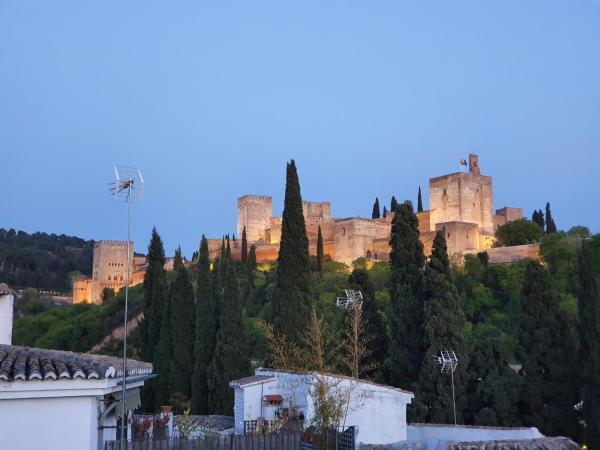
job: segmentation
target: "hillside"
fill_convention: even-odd
[[[51,234],[39,232],[29,234],[23,231],[0,229],[0,281],[16,289],[31,288],[64,292],[71,290],[70,275],[76,271],[89,276],[92,270],[93,253],[94,241],[71,236]]]

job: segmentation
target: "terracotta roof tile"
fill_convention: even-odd
[[[8,287],[5,283],[0,283],[0,296],[5,295],[14,295],[14,291]]]
[[[85,354],[53,350],[6,345],[0,345],[0,381],[10,381],[86,379],[114,378],[122,376],[122,360],[119,358],[93,354]],[[127,376],[143,375],[152,373],[152,364],[131,360],[127,360]]]

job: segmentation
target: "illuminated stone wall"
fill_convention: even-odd
[[[273,215],[272,210],[272,198],[268,196],[246,195],[238,199],[237,210],[238,208],[237,221],[237,235],[241,238],[244,226],[246,227],[246,232],[247,240],[252,242],[256,241],[267,240],[267,230],[271,228],[271,219]]]

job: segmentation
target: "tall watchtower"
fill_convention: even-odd
[[[494,234],[492,195],[492,177],[481,175],[478,156],[474,154],[469,154],[469,173],[459,172],[430,179],[429,184],[430,206],[430,231],[436,231],[436,224],[451,222],[464,222],[477,224],[480,233],[490,235]]]
[[[268,196],[246,195],[238,198],[237,211],[237,236],[241,238],[244,226],[246,227],[246,236],[248,241],[253,242],[261,240],[267,240],[267,232],[271,227],[272,207],[272,197]]]

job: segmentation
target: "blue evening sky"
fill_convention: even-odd
[[[286,160],[296,158],[304,200],[330,200],[335,217],[369,216],[375,196],[387,204],[391,195],[415,201],[419,184],[427,197],[428,178],[459,170],[458,159],[478,152],[483,172],[494,177],[494,207],[521,206],[528,215],[549,200],[559,229],[581,224],[600,232],[600,1],[400,1],[204,2],[104,1],[100,2],[0,0],[0,227],[69,234],[94,239],[125,239],[125,207],[111,201],[106,183],[112,179],[112,164],[141,166],[146,178],[145,198],[134,210],[134,238],[137,250],[145,251],[152,226],[156,225],[170,255],[179,243],[189,258],[203,232],[213,238],[236,229],[236,198],[248,192],[273,196],[276,215],[282,210]]]

